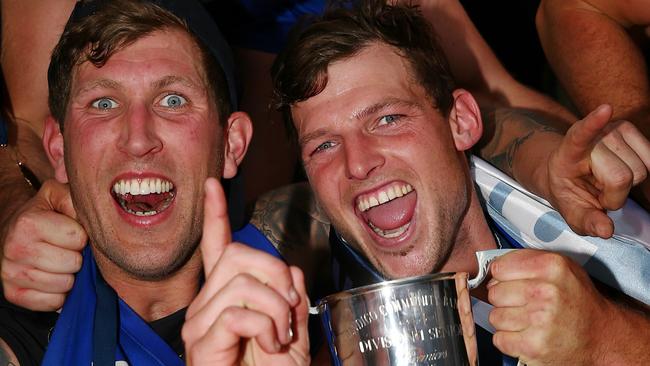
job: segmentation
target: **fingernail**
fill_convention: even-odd
[[[292,305],[296,305],[299,301],[299,296],[297,292],[294,287],[291,287],[289,291],[289,298]]]
[[[487,284],[486,286],[488,289],[497,284],[498,282],[498,281],[494,279],[490,279]]]

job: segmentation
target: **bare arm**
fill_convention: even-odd
[[[650,7],[647,1],[638,0],[628,1],[584,0],[543,0],[538,10],[536,22],[542,45],[549,61],[557,76],[580,112],[584,115],[602,103],[612,104],[614,111],[613,119],[627,119],[633,122],[646,136],[650,136],[650,89],[646,64],[643,55],[630,35],[629,30],[636,25],[647,26],[650,22]]]
[[[19,362],[18,362],[16,357],[13,352],[6,343],[0,338],[0,366],[19,366]]]
[[[568,123],[572,122],[576,119],[572,114],[559,104],[548,97],[518,82],[509,74],[482,37],[461,5],[457,0],[417,0],[424,15],[433,26],[439,41],[449,61],[454,76],[459,86],[467,89],[476,97],[482,108],[512,107],[525,108],[545,113]]]
[[[2,48],[0,58],[3,73],[10,98],[13,115],[18,119],[28,122],[30,128],[40,137],[43,127],[43,123],[49,112],[47,101],[48,94],[47,85],[47,71],[51,53],[77,0],[60,0],[56,1],[42,0],[2,0]]]
[[[22,162],[36,177],[41,182],[53,175],[39,139],[27,124],[19,123],[17,125],[9,124],[10,138],[9,145],[5,147],[0,147],[0,207],[3,207],[0,211],[0,250],[2,247],[10,219],[30,198],[34,196],[38,187],[31,186],[37,182],[29,182],[21,171],[18,162]],[[2,259],[2,251],[0,251],[0,259]]]

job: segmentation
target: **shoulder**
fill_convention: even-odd
[[[273,244],[288,263],[299,267],[304,271],[307,285],[318,283],[329,276],[330,254],[329,239],[330,221],[318,204],[308,182],[302,182],[281,187],[262,195],[256,202],[250,222]]]

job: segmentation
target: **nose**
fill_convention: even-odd
[[[163,144],[156,130],[155,116],[145,105],[131,105],[127,111],[123,123],[118,144],[119,149],[129,155],[135,157],[143,157],[149,154],[156,153],[162,149]]]
[[[368,178],[374,170],[384,165],[385,159],[381,151],[374,147],[373,143],[367,138],[360,137],[356,139],[347,141],[345,145],[346,175],[350,179],[358,179],[360,180]]]

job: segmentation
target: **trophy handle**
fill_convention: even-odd
[[[489,250],[476,252],[476,255],[479,266],[479,271],[476,277],[468,280],[468,285],[469,289],[473,289],[479,286],[484,280],[489,272],[489,266],[492,261],[496,258],[507,253],[517,249],[495,249]]]

